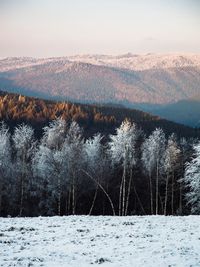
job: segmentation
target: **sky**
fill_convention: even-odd
[[[158,53],[200,53],[200,0],[95,0],[0,0],[0,57],[21,56],[43,57],[64,56],[80,54],[122,54],[130,52],[135,54]]]

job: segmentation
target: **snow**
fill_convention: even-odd
[[[67,217],[48,217],[26,218],[0,218],[0,266],[36,266],[61,267],[68,266],[72,267],[99,266],[99,264],[105,267],[116,267],[121,266],[125,267],[134,266],[134,267],[143,266],[153,267],[158,266],[200,266],[200,216],[176,217],[151,216],[114,217],[104,216],[93,217],[85,216],[69,216]]]
[[[131,70],[136,70],[138,71],[152,69],[159,69],[176,68],[200,66],[200,54],[162,54],[154,54],[150,53],[143,55],[137,55],[129,53],[127,54],[114,56],[110,55],[83,55],[71,56],[67,58],[71,61],[75,61],[93,64],[96,65],[101,65],[105,66],[123,68]]]
[[[74,62],[81,63],[87,63],[95,65],[102,66],[114,67],[132,70],[139,71],[151,69],[164,69],[171,68],[194,67],[200,67],[200,54],[192,54],[186,53],[178,54],[174,53],[170,54],[152,54],[152,53],[136,55],[129,53],[122,55],[95,55],[91,54],[87,55],[77,55],[65,57],[40,58],[22,57],[16,57],[6,58],[0,59],[0,72],[3,72],[22,68],[46,64],[54,64],[54,66],[58,64],[58,71],[62,71],[70,67],[70,63]],[[62,64],[63,68],[59,65]]]

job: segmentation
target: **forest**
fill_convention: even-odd
[[[148,135],[156,128],[162,128],[167,136],[174,132],[179,137],[200,137],[200,129],[196,129],[172,122],[150,114],[138,110],[125,108],[119,105],[113,105],[109,104],[105,105],[93,105],[65,102],[58,102],[41,99],[15,94],[8,93],[0,90],[0,120],[4,120],[13,132],[15,126],[22,123],[25,123],[33,127],[35,132],[35,136],[39,139],[42,135],[42,129],[51,121],[60,117],[67,121],[74,120],[83,128],[85,137],[90,137],[99,132],[100,133],[106,136],[114,133],[116,128],[119,127],[123,120],[126,118],[135,123]]]
[[[0,135],[0,216],[39,216],[87,214],[92,215],[120,215],[118,216],[155,214],[172,215],[196,214],[200,212],[200,141],[196,138],[180,138],[174,132],[167,136],[161,127],[156,128],[148,135],[134,122],[128,119],[123,120],[114,132],[106,136],[98,133],[86,138],[84,130],[75,120],[69,120],[58,118],[49,122],[43,129],[41,136],[37,137],[32,126],[22,123],[14,127],[12,132],[5,122],[1,122]]]

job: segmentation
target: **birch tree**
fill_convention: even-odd
[[[33,166],[34,175],[35,179],[39,176],[40,186],[39,184],[41,198],[40,201],[39,205],[42,210],[42,214],[50,215],[54,215],[55,213],[53,209],[54,203],[57,202],[57,178],[54,177],[55,173],[54,162],[53,151],[45,145],[42,142],[37,149],[36,151],[32,162]],[[57,214],[59,214],[58,208],[57,209]],[[45,193],[42,194],[41,191]],[[58,207],[58,203],[57,206]]]
[[[180,154],[180,177],[181,177],[178,182],[179,182],[179,207],[178,212],[180,216],[183,212],[183,201],[184,197],[183,193],[184,189],[184,179],[186,163],[190,158],[192,156],[193,150],[194,145],[198,144],[198,139],[187,139],[184,137],[180,139],[179,145],[181,153]]]
[[[11,157],[11,150],[10,137],[9,130],[6,125],[2,122],[0,125],[0,215],[1,217],[2,207],[2,198],[4,194],[5,192],[6,194],[6,187],[8,186],[8,182],[9,176],[11,173],[10,171],[12,166]]]
[[[53,149],[59,149],[62,145],[63,144],[66,133],[66,129],[67,125],[66,126],[66,121],[61,118],[59,118],[57,119],[52,121],[48,126],[44,127],[44,132],[43,136],[42,141],[48,148]]]
[[[152,177],[152,173],[156,174],[155,175],[155,179],[156,183],[155,186],[156,190],[155,197],[155,213],[158,214],[159,210],[159,181],[160,173],[162,165],[162,160],[165,148],[165,135],[162,129],[158,128],[156,128],[152,133],[145,141],[142,147],[143,152],[142,155],[142,160],[145,168],[148,173],[149,177],[151,201],[151,211],[153,214],[153,194]]]
[[[18,176],[20,188],[20,197],[19,212],[19,216],[23,216],[24,206],[24,202],[27,191],[29,180],[31,177],[31,160],[34,150],[35,143],[34,142],[34,132],[33,128],[27,125],[23,124],[15,128],[14,133],[12,137],[15,150],[15,159],[16,175]]]
[[[153,214],[154,214],[154,198],[153,187],[152,176],[155,166],[154,152],[154,148],[152,145],[152,138],[150,137],[148,138],[146,138],[146,139],[142,145],[142,159],[141,157],[143,168],[144,166],[143,171],[148,174],[149,179],[149,183],[150,199],[150,213]]]
[[[192,214],[200,214],[200,141],[198,144],[194,145],[194,154],[192,159],[191,162],[186,163],[186,169],[184,179],[185,186],[187,191],[186,196],[187,204],[191,206],[191,210]]]
[[[110,135],[109,150],[113,164],[122,166],[123,170],[122,175],[120,186],[119,197],[119,216],[123,216],[127,214],[128,207],[131,187],[132,179],[132,171],[133,167],[136,163],[136,156],[135,145],[137,137],[137,132],[136,125],[125,119],[117,130],[115,135]],[[129,172],[129,180],[127,186],[127,176]]]
[[[64,150],[63,149],[64,140],[66,133],[66,122],[62,119],[58,118],[50,123],[49,126],[44,127],[44,134],[41,141],[40,145],[35,155],[34,164],[38,174],[45,179],[46,179],[48,187],[48,191],[50,192],[51,198],[51,202],[54,202],[54,200],[57,200],[57,214],[61,216],[61,206],[62,188],[64,176],[64,161],[67,160],[63,154]]]
[[[97,134],[87,140],[84,145],[85,158],[87,169],[90,175],[93,176],[97,183],[94,196],[92,202],[92,204],[89,211],[89,215],[91,215],[97,195],[99,186],[98,183],[101,183],[103,173],[104,161],[103,151],[103,147],[101,143],[102,138],[103,138],[100,134]]]
[[[84,142],[82,134],[82,127],[81,129],[77,122],[73,121],[72,122],[68,130],[67,131],[64,143],[64,149],[66,153],[66,156],[68,153],[68,158],[66,159],[67,169],[68,169],[69,181],[70,185],[68,194],[69,196],[68,200],[69,212],[71,211],[73,215],[75,214],[76,210],[77,199],[77,195],[78,183],[80,182],[81,174],[81,170],[83,162],[83,148]]]
[[[167,211],[168,193],[168,187],[170,178],[171,176],[171,213],[173,216],[174,212],[174,192],[175,174],[175,170],[177,166],[177,164],[180,158],[180,150],[176,141],[174,134],[173,134],[169,137],[166,149],[164,155],[164,159],[163,163],[164,165],[163,167],[166,174],[165,196],[164,207],[164,215],[167,215]]]

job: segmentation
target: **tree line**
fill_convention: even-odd
[[[22,216],[87,214],[102,215],[109,214],[123,216],[137,214],[151,214],[180,215],[200,212],[200,142],[196,139],[177,138],[175,134],[167,136],[161,128],[154,129],[148,136],[134,123],[127,119],[123,121],[113,134],[109,134],[107,137],[97,133],[85,139],[83,130],[77,122],[58,118],[43,128],[43,136],[39,139],[34,137],[34,129],[26,124],[17,125],[12,133],[3,121],[0,126],[0,216]]]
[[[145,133],[149,135],[156,127],[161,127],[167,135],[171,134],[173,131],[177,136],[200,137],[200,130],[191,128],[183,125],[177,124],[138,110],[124,108],[123,106],[97,105],[91,105],[65,102],[61,102],[52,101],[8,93],[0,91],[0,120],[4,120],[9,126],[12,132],[14,127],[24,122],[34,127],[35,137],[40,138],[42,134],[42,129],[51,121],[61,117],[65,120],[75,120],[84,130],[84,136],[89,137],[93,135],[97,132],[99,132],[104,135],[114,133],[116,128],[120,126],[124,118],[128,118],[135,123],[145,131]]]

